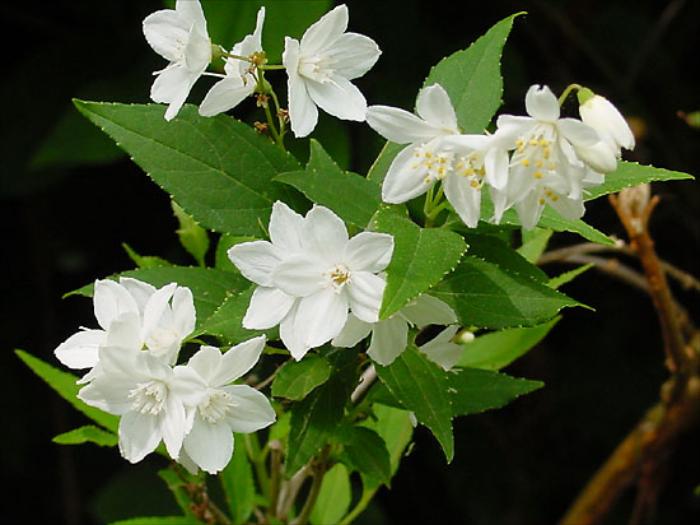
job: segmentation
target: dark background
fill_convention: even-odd
[[[114,451],[89,445],[73,448],[51,444],[50,437],[83,423],[83,419],[22,366],[11,350],[20,347],[53,363],[52,349],[81,324],[91,325],[91,303],[83,299],[60,300],[62,294],[89,281],[133,266],[119,244],[125,241],[142,254],[157,254],[184,264],[190,263],[177,242],[167,196],[70,107],[70,98],[147,102],[152,72],[165,64],[145,43],[139,26],[144,16],[161,7],[158,1],[61,0],[49,3],[3,3],[0,163],[0,219],[3,267],[0,360],[2,417],[0,467],[9,485],[3,492],[2,523],[96,524],[123,517],[171,511],[171,499],[155,475],[158,458],[130,467]],[[555,523],[596,468],[655,399],[664,376],[661,341],[652,305],[644,294],[592,271],[567,287],[569,294],[597,310],[570,310],[544,343],[510,368],[509,373],[546,381],[547,387],[501,411],[456,420],[456,458],[449,468],[431,435],[419,428],[413,453],[404,462],[390,492],[384,490],[360,522],[365,524],[446,523],[506,525]],[[612,99],[635,122],[639,146],[628,158],[698,175],[700,131],[689,127],[675,112],[700,109],[700,94],[695,78],[700,29],[700,1],[604,1],[349,1],[351,30],[372,36],[384,50],[378,65],[358,83],[370,102],[410,107],[429,67],[442,57],[469,44],[498,20],[520,9],[530,13],[517,20],[503,59],[505,111],[522,114],[525,89],[532,83],[547,83],[557,93],[572,81],[588,85]],[[660,254],[677,266],[699,274],[700,219],[698,182],[656,185],[663,198],[652,225]],[[683,439],[671,460],[654,524],[700,523],[700,498],[692,494],[700,479],[700,431]],[[365,125],[342,124],[334,149],[340,159],[352,157],[352,169],[366,170],[382,143]],[[590,206],[586,220],[607,232],[623,235],[605,201]],[[628,493],[607,522],[626,523],[633,499]],[[698,295],[680,294],[698,320]],[[559,236],[555,243],[577,242],[574,237]],[[251,105],[236,113],[243,118]]]

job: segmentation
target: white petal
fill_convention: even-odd
[[[339,75],[350,80],[361,77],[374,66],[380,56],[381,52],[376,42],[367,36],[355,33],[345,33],[338,38],[327,51],[326,54],[333,63],[333,70]]]
[[[526,195],[525,197],[515,204],[515,206],[521,225],[528,230],[533,229],[537,224],[541,216],[544,206],[544,205],[540,200],[540,191],[533,190]]]
[[[184,51],[184,63],[193,75],[193,83],[206,69],[210,63],[212,58],[212,45],[206,31],[194,26],[190,32],[188,41]]]
[[[186,66],[178,64],[172,64],[158,74],[151,88],[151,98],[154,102],[170,104],[165,114],[165,119],[169,121],[175,117],[181,108],[187,98],[192,87],[199,76],[199,73],[192,73]]]
[[[171,62],[177,61],[180,57],[181,53],[181,44],[187,41],[190,27],[184,19],[174,10],[161,10],[148,15],[143,22],[143,33],[149,45],[159,54]]]
[[[209,386],[213,386],[213,379],[218,373],[221,366],[222,354],[218,348],[206,345],[202,345],[198,351],[189,359],[187,366],[195,371],[204,381]]]
[[[396,358],[407,347],[408,333],[408,323],[397,315],[387,320],[381,321],[375,325],[372,334],[371,342],[367,353],[374,361],[384,366],[391,364]]]
[[[449,96],[442,86],[438,84],[434,84],[420,90],[416,103],[416,109],[419,116],[433,126],[456,133],[459,133],[456,115]]]
[[[174,327],[181,340],[193,333],[196,323],[196,311],[194,305],[192,292],[189,288],[177,286],[172,298],[172,307]]]
[[[497,189],[501,189],[505,188],[508,182],[509,168],[509,160],[508,153],[505,149],[494,147],[487,151],[484,160],[485,175],[487,182],[493,187]]]
[[[180,400],[175,396],[169,393],[164,410],[160,415],[160,429],[166,449],[171,458],[177,460],[185,436],[189,430],[184,406]]]
[[[339,75],[335,75],[326,82],[319,82],[309,79],[306,82],[306,87],[309,95],[315,104],[331,115],[343,120],[359,121],[361,122],[366,120],[367,108],[366,99],[359,89],[347,79]]]
[[[499,190],[493,187],[489,187],[491,197],[494,207],[494,215],[492,219],[495,224],[499,224],[502,218],[503,213],[513,205],[513,202],[509,199],[507,189]]]
[[[271,286],[272,282],[271,278],[273,271],[280,262],[280,257],[278,252],[270,242],[266,241],[253,241],[237,244],[228,250],[228,256],[231,261],[247,279],[261,286]]]
[[[221,389],[230,394],[235,405],[227,419],[227,421],[233,431],[239,433],[248,433],[257,431],[270,425],[275,421],[276,417],[275,413],[268,399],[260,392],[246,385],[231,385]]]
[[[305,55],[312,55],[323,51],[332,44],[346,31],[348,23],[349,16],[347,7],[343,4],[335,8],[323,16],[306,30],[301,40],[301,47]]]
[[[230,427],[226,422],[208,423],[200,417],[196,416],[194,424],[184,441],[184,450],[191,459],[203,470],[211,474],[215,474],[223,469],[229,462],[232,456],[234,448],[234,438]]]
[[[199,0],[177,0],[175,8],[177,13],[182,17],[182,19],[189,23],[190,27],[194,27],[206,35],[206,19],[201,5]]]
[[[250,78],[245,84],[241,77],[229,77],[221,80],[214,84],[205,97],[200,105],[199,110],[199,115],[210,117],[233,109],[245,99],[253,93],[255,85]]]
[[[585,212],[585,208],[582,199],[572,199],[564,197],[560,197],[556,201],[552,200],[548,201],[551,206],[563,217],[570,220],[575,220],[581,218]]]
[[[119,284],[123,286],[129,293],[135,301],[141,314],[145,311],[145,306],[148,300],[155,292],[156,288],[150,284],[133,278],[125,277],[119,277]]]
[[[540,121],[549,122],[554,122],[559,118],[560,112],[559,104],[557,99],[551,91],[548,86],[533,85],[527,90],[525,101],[527,113],[532,117]]]
[[[573,146],[592,146],[597,143],[600,139],[599,135],[595,129],[576,119],[570,118],[563,118],[558,120],[557,127],[561,135],[565,137]]]
[[[352,314],[349,314],[346,324],[341,331],[331,342],[332,346],[347,348],[354,346],[369,335],[374,325],[360,320]]]
[[[103,341],[104,345],[129,349],[133,351],[140,351],[143,345],[143,341],[141,337],[141,321],[139,316],[131,312],[127,312],[113,320],[108,331]]]
[[[220,369],[209,385],[217,387],[225,385],[241,377],[250,371],[258,362],[265,346],[266,340],[266,336],[260,336],[243,342],[230,348],[222,357]]]
[[[244,328],[251,329],[265,330],[278,325],[291,309],[296,298],[289,295],[279,289],[275,288],[257,287],[253,293],[251,300],[242,323]]]
[[[361,271],[352,273],[350,281],[346,286],[349,298],[349,304],[352,313],[360,319],[366,322],[373,323],[377,322],[380,308],[386,283],[381,277],[365,271]]]
[[[457,323],[457,318],[455,313],[450,306],[438,299],[427,294],[423,294],[411,303],[403,308],[400,312],[409,322],[420,328],[432,324],[445,325]]]
[[[523,137],[529,133],[532,128],[538,124],[534,118],[504,114],[498,117],[496,122],[497,126],[497,132],[493,135],[494,140],[506,145],[506,147],[513,150],[516,139]]]
[[[457,326],[450,326],[445,329],[433,339],[427,343],[419,347],[419,350],[425,354],[428,358],[446,370],[448,370],[457,363],[465,348],[458,344],[451,342],[451,340],[455,335],[459,327]]]
[[[327,265],[324,265],[318,260],[306,255],[296,255],[290,257],[279,264],[275,269],[272,275],[272,284],[287,294],[294,297],[305,297],[315,293],[321,289],[324,284],[324,279],[323,274],[331,268]]]
[[[363,232],[351,238],[345,247],[343,259],[346,261],[348,268],[352,271],[367,271],[372,273],[376,273],[385,269],[391,261],[394,247],[394,237],[388,234],[369,232]]]
[[[282,58],[288,77],[287,85],[288,97],[288,106],[290,122],[293,133],[298,138],[304,137],[310,134],[316,126],[318,119],[318,109],[308,93],[306,83],[300,76],[298,72],[299,62],[299,42],[289,37],[285,37],[285,48]]]
[[[443,132],[412,113],[398,108],[380,105],[368,106],[366,118],[367,122],[374,130],[385,138],[398,144],[419,143],[427,142]]]
[[[348,235],[346,227],[343,221],[333,212],[329,209],[323,206],[315,205],[307,214],[305,220],[303,234],[310,250],[321,256],[325,262],[332,264],[337,264],[339,257],[343,254],[348,241]]]
[[[298,361],[303,358],[310,348],[310,346],[304,344],[301,337],[301,334],[297,332],[295,328],[299,302],[296,301],[290,311],[280,324],[280,338],[285,346],[289,351],[294,359]]]
[[[416,157],[416,147],[410,146],[403,150],[395,157],[390,166],[382,186],[382,201],[395,204],[403,203],[424,193],[433,185],[434,181],[425,182],[427,171],[423,164]]]
[[[207,384],[202,376],[193,368],[189,366],[178,365],[172,369],[172,375],[168,382],[168,387],[171,395],[185,405],[189,407],[193,407],[200,403],[207,392]]]
[[[303,216],[294,211],[282,201],[276,201],[273,205],[269,225],[269,232],[272,243],[286,254],[290,254],[302,250],[303,244],[303,228],[304,220]]]
[[[147,303],[144,311],[143,322],[143,328],[144,340],[148,339],[149,335],[163,323],[165,317],[171,317],[170,306],[170,301],[177,287],[177,283],[171,283],[157,290],[151,297]]]
[[[592,146],[584,147],[575,147],[575,151],[578,158],[596,171],[604,173],[609,173],[613,171],[617,168],[617,158],[616,151],[607,143],[603,141],[599,141]]]
[[[597,130],[604,135],[609,135],[618,147],[622,147],[632,150],[635,146],[635,138],[626,120],[615,106],[607,99],[599,95],[594,95],[578,108],[584,122]]]
[[[128,291],[119,284],[111,280],[96,280],[94,287],[93,299],[94,307],[94,314],[101,328],[107,330],[114,319],[124,313],[131,312],[139,315],[139,309],[137,303]]]
[[[55,356],[63,365],[73,369],[93,368],[98,363],[98,347],[103,342],[105,335],[104,330],[81,330],[71,336],[58,346],[54,351]]]
[[[469,227],[473,228],[477,226],[480,217],[481,192],[480,188],[473,188],[469,178],[453,173],[443,181],[443,186],[446,197],[463,222]]]
[[[304,345],[313,348],[323,345],[339,334],[346,322],[348,313],[348,301],[345,293],[338,293],[332,288],[326,288],[300,300],[296,315],[294,329]]]
[[[161,434],[157,417],[141,414],[137,412],[130,412],[123,415],[119,424],[119,447],[121,455],[131,463],[136,463],[155,450],[161,440]]]

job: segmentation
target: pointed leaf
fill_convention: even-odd
[[[310,522],[314,525],[329,525],[338,523],[348,510],[352,499],[351,487],[349,474],[345,466],[341,463],[337,463],[324,475],[319,494],[316,501],[310,517]]]
[[[341,459],[349,468],[360,473],[363,477],[375,484],[389,484],[391,477],[391,466],[389,453],[383,439],[373,429],[362,427],[343,427],[338,438],[344,447]]]
[[[249,305],[256,284],[240,292],[229,294],[226,298],[206,321],[202,325],[202,331],[218,337],[226,344],[236,344],[265,333],[270,339],[277,339],[277,329],[275,328],[266,331],[250,330],[243,327],[242,322]]]
[[[517,250],[518,253],[531,263],[535,264],[547,247],[549,241],[554,231],[543,228],[536,228],[530,231],[523,229],[522,232],[522,244]]]
[[[86,443],[93,443],[105,447],[113,447],[117,445],[118,439],[114,433],[108,432],[100,428],[93,425],[86,425],[65,433],[56,436],[51,440],[55,443],[63,445],[74,445]]]
[[[554,289],[558,289],[565,284],[566,284],[595,266],[592,262],[578,267],[572,270],[563,273],[555,277],[550,279],[547,284],[550,288]]]
[[[255,500],[255,484],[252,469],[246,452],[244,435],[235,435],[233,458],[219,475],[230,513],[234,525],[244,525],[253,511]]]
[[[686,180],[691,180],[695,177],[686,173],[659,168],[653,166],[643,165],[634,162],[620,161],[616,170],[613,172],[606,174],[605,181],[602,185],[589,189],[586,200],[592,200],[604,195],[618,192],[624,188],[657,181]]]
[[[281,397],[293,400],[301,400],[313,390],[327,381],[330,376],[332,368],[326,359],[317,355],[311,355],[298,362],[294,361],[288,361],[281,368],[277,374],[272,384],[272,395],[275,397]]]
[[[203,228],[190,216],[173,200],[171,204],[174,213],[179,223],[179,227],[176,232],[182,245],[194,258],[200,266],[205,266],[205,261],[204,259],[209,248],[209,239],[207,231]]]

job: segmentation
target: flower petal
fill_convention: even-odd
[[[487,151],[484,160],[485,176],[489,185],[497,189],[502,189],[506,187],[509,177],[509,160],[508,153],[505,149],[494,147]]]
[[[54,350],[54,354],[61,363],[69,368],[76,369],[92,368],[98,363],[98,347],[104,340],[106,333],[102,330],[81,330],[68,338]]]
[[[333,70],[339,75],[350,80],[361,77],[374,66],[382,52],[374,40],[367,36],[355,33],[345,33],[340,36],[325,53],[333,63]]]
[[[587,124],[591,126],[604,136],[609,136],[618,148],[623,147],[631,151],[635,146],[635,138],[626,120],[616,107],[607,99],[599,95],[594,95],[580,106],[579,110],[582,120]]]
[[[232,347],[223,355],[218,373],[213,377],[210,386],[219,387],[227,384],[241,377],[247,373],[258,363],[266,342],[266,338],[264,335],[250,339]]]
[[[540,121],[549,122],[554,122],[559,118],[560,112],[559,104],[557,99],[551,91],[548,86],[532,85],[527,91],[525,100],[526,110],[530,116]]]
[[[117,347],[134,351],[141,351],[143,344],[141,336],[141,321],[139,316],[131,312],[127,312],[114,319],[111,324],[102,343],[108,346]]]
[[[179,16],[181,16],[183,20],[189,23],[189,27],[194,27],[204,34],[206,34],[206,19],[201,5],[199,0],[176,0],[176,4],[175,9]]]
[[[345,120],[357,121],[361,122],[366,120],[367,108],[366,99],[359,89],[347,79],[341,76],[336,74],[329,81],[323,82],[307,79],[306,86],[309,95],[315,104],[328,113],[340,119]]]
[[[362,232],[349,240],[345,247],[343,258],[351,271],[367,271],[372,273],[376,273],[385,269],[391,261],[394,247],[394,237],[388,234],[369,232]]]
[[[523,198],[515,204],[515,207],[521,224],[525,229],[530,230],[536,226],[541,216],[544,206],[543,202],[540,199],[540,191],[536,189],[531,191]]]
[[[298,361],[303,358],[310,348],[310,346],[304,344],[300,334],[296,330],[296,320],[298,309],[299,301],[295,302],[290,311],[280,324],[279,333],[280,331],[280,338],[285,346],[289,351],[294,359]]]
[[[432,186],[434,181],[426,182],[427,169],[416,157],[417,152],[416,147],[410,146],[403,150],[395,157],[390,166],[382,186],[382,201],[395,204],[403,203],[424,193]]]
[[[299,336],[303,344],[312,348],[318,347],[329,341],[340,333],[347,320],[348,310],[348,299],[344,293],[338,293],[330,286],[300,300],[298,310],[296,314],[294,330]]]
[[[308,92],[305,80],[301,78],[298,72],[299,62],[299,42],[289,37],[285,37],[285,47],[282,58],[288,77],[287,85],[288,97],[288,106],[290,122],[292,130],[297,138],[305,137],[311,133],[317,124],[318,118],[318,110]]]
[[[189,288],[178,286],[175,291],[172,298],[173,326],[181,340],[184,339],[193,332],[196,324],[196,311],[194,305],[192,292]]]
[[[453,173],[443,181],[443,185],[445,196],[461,219],[467,226],[473,228],[477,226],[480,218],[481,190],[479,186],[475,188],[471,186],[472,179]]]
[[[269,287],[272,283],[272,272],[280,262],[279,252],[275,248],[269,241],[259,241],[245,242],[236,245],[229,249],[227,253],[230,260],[239,270],[241,274],[249,280],[261,286]]]
[[[374,325],[370,346],[367,352],[370,357],[376,362],[383,366],[387,366],[391,364],[402,351],[406,348],[408,339],[408,323],[397,315],[387,320],[381,321]]]
[[[617,168],[617,157],[616,152],[608,143],[601,140],[592,146],[584,147],[583,146],[575,147],[575,151],[578,158],[597,172],[605,173],[609,173],[613,171]]]
[[[230,110],[234,108],[246,98],[252,94],[256,86],[250,78],[246,84],[241,77],[229,77],[221,80],[214,84],[205,97],[199,108],[199,114],[203,116],[210,117]]]
[[[454,133],[459,133],[457,120],[455,112],[449,96],[442,86],[438,84],[433,84],[420,90],[416,102],[416,110],[419,116],[430,124],[438,128]]]
[[[451,326],[446,328],[432,340],[418,348],[422,352],[431,360],[447,371],[458,362],[464,350],[463,346],[450,341],[455,335],[459,327],[457,326]]]
[[[212,380],[218,372],[221,365],[222,355],[221,351],[215,347],[206,345],[202,345],[198,351],[189,359],[187,366],[195,371],[204,381],[209,386],[213,385]]]
[[[170,104],[165,113],[165,119],[169,121],[175,117],[188,97],[192,87],[201,73],[193,73],[184,65],[173,63],[159,73],[152,85],[150,94],[151,98],[154,102]]]
[[[144,415],[138,412],[128,412],[120,419],[118,432],[119,436],[119,448],[121,455],[131,463],[136,463],[155,450],[161,440],[161,432],[158,423],[158,418],[150,415]]]
[[[152,47],[154,51],[162,56],[171,62],[177,61],[180,57],[181,49],[181,43],[187,40],[190,28],[189,24],[174,10],[167,9],[157,11],[147,16],[143,21],[143,32],[148,44]]]
[[[235,405],[230,414],[226,419],[230,427],[234,432],[241,433],[248,433],[257,431],[270,425],[275,421],[276,417],[275,413],[268,399],[260,392],[246,385],[231,385],[221,389],[230,395]]]
[[[112,321],[119,316],[124,313],[130,312],[139,315],[139,309],[136,302],[126,289],[119,284],[109,279],[95,281],[93,297],[94,309],[94,314],[99,324],[103,329],[108,330]]]
[[[278,264],[272,275],[272,284],[287,294],[294,297],[305,297],[313,294],[319,291],[322,287],[324,283],[324,274],[329,268],[316,259],[312,258],[308,255],[294,255]]]
[[[347,7],[343,4],[328,12],[308,28],[302,37],[301,44],[302,52],[306,55],[313,55],[325,50],[329,46],[335,42],[346,30],[348,25],[349,16]]]
[[[349,305],[352,313],[360,319],[366,322],[373,323],[377,322],[380,308],[386,283],[381,277],[365,271],[352,272],[350,280],[346,286],[349,297]]]
[[[170,306],[170,302],[177,287],[177,283],[171,283],[157,290],[149,299],[145,307],[143,318],[143,337],[146,341],[152,333],[159,328],[161,324],[165,324],[166,318],[171,316]]]
[[[311,252],[318,255],[327,263],[332,265],[337,263],[339,257],[341,257],[348,242],[348,233],[344,222],[331,210],[323,206],[316,205],[307,213],[304,225],[303,235]]]
[[[279,289],[275,288],[257,287],[254,291],[249,305],[242,323],[244,328],[263,330],[271,328],[279,324],[288,313],[292,307],[296,299]]]
[[[427,294],[423,294],[403,308],[400,312],[409,322],[420,328],[433,324],[444,325],[457,323],[457,318],[455,313],[450,306],[438,299]]]
[[[215,474],[223,469],[229,462],[232,456],[234,448],[234,437],[230,427],[226,422],[208,423],[197,415],[193,426],[183,443],[184,451],[201,469],[211,474]]]
[[[418,143],[423,143],[429,141],[442,132],[412,113],[398,108],[380,105],[368,106],[366,118],[368,124],[378,133],[388,140],[399,144]]]
[[[182,401],[170,393],[167,398],[164,410],[160,415],[159,423],[163,441],[167,451],[171,458],[177,460],[185,436],[189,431],[185,409]]]
[[[346,324],[341,331],[331,342],[333,346],[345,348],[353,347],[370,334],[374,325],[360,320],[352,314],[349,314]]]
[[[286,254],[301,251],[303,246],[303,231],[304,217],[294,211],[282,201],[276,201],[273,205],[269,225],[269,231],[271,240],[274,246],[278,248]]]
[[[145,309],[145,306],[148,300],[155,292],[156,288],[150,284],[133,278],[125,277],[119,277],[119,284],[127,290],[137,304],[139,312],[142,314]]]

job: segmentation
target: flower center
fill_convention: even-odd
[[[477,191],[481,189],[483,179],[485,175],[485,170],[483,166],[483,160],[478,153],[474,152],[466,156],[460,156],[454,166],[456,174],[467,178],[471,188]]]
[[[209,394],[198,406],[198,410],[201,417],[209,423],[216,423],[228,415],[235,404],[231,395],[223,390],[212,390]]]
[[[513,155],[511,165],[517,168],[537,180],[544,178],[546,172],[551,172],[557,170],[558,158],[557,149],[554,143],[554,130],[541,126],[537,126],[532,132],[527,135],[516,140],[516,149]]]
[[[454,154],[450,152],[436,151],[430,145],[424,145],[416,148],[414,155],[416,162],[410,166],[413,170],[425,170],[424,182],[426,185],[431,184],[436,181],[444,179],[452,170],[452,166]]]
[[[161,356],[166,353],[175,345],[179,343],[179,335],[171,328],[166,328],[159,326],[149,333],[146,341],[146,345],[153,354],[157,356]]]
[[[335,291],[339,291],[350,281],[351,275],[350,270],[345,266],[340,263],[327,272],[327,277],[331,285],[337,290]]]
[[[163,409],[168,394],[168,390],[165,384],[159,381],[152,380],[146,383],[139,384],[138,386],[129,392],[128,397],[132,402],[132,410],[133,410],[145,415],[159,415]]]
[[[313,55],[311,56],[302,56],[299,61],[298,70],[301,75],[313,80],[323,83],[330,82],[335,71],[330,67],[333,61],[326,56],[320,55]]]

